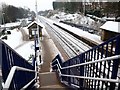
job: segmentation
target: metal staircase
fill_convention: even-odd
[[[34,90],[35,88],[35,84],[37,84],[38,80],[37,80],[39,75],[39,82],[40,86],[38,89],[40,90],[44,88],[46,89],[46,90],[51,88],[51,90],[58,88],[62,88],[64,90],[68,89],[62,84],[66,85],[70,88],[84,90],[89,89],[94,90],[98,89],[99,90],[103,89],[108,90],[120,90],[120,65],[120,36],[117,36],[113,38],[100,45],[93,48],[69,60],[65,61],[62,60],[60,55],[57,55],[51,64],[53,72],[51,72],[39,73],[37,70],[37,66],[35,58],[33,58],[33,63],[32,65],[19,55],[11,48],[6,44],[2,41],[0,41],[0,60],[2,65],[1,66],[3,84],[3,88],[1,89],[6,90],[6,89],[11,90],[19,90],[23,89]]]
[[[67,88],[63,85],[61,84],[58,76],[55,72],[44,72],[46,73],[41,73],[39,74],[40,80],[39,78],[40,82],[39,80],[40,84],[40,86],[39,90],[43,89],[48,90],[54,90],[58,89],[63,90],[67,90]]]
[[[7,44],[0,40],[0,54],[1,52],[0,56],[2,76],[3,86],[3,90],[19,90],[23,88],[25,89],[29,89],[34,88],[34,85],[36,82],[37,77],[36,64],[35,60],[33,58],[33,62],[34,64],[32,65],[29,63],[22,57],[10,47]]]
[[[60,56],[58,54],[52,62],[52,67],[53,71],[56,71],[59,75],[61,82],[69,87],[74,88],[74,89],[79,88],[82,90],[90,89],[91,90],[101,89],[104,90],[120,90],[120,54],[120,36],[117,36],[113,38],[100,45],[93,48],[71,59],[66,61],[62,60]]]
[[[0,49],[1,47],[0,52],[1,52],[0,55],[1,66],[2,79],[1,79],[3,83],[3,87],[0,89],[7,90],[34,90],[38,89],[39,90],[43,89],[47,90],[50,89],[48,90],[52,89],[50,90],[56,90],[56,88],[63,90],[66,90],[66,87],[60,83],[59,78],[58,78],[56,73],[55,72],[51,72],[39,73],[39,71],[37,67],[38,67],[35,59],[33,56],[33,61],[32,65],[29,63],[22,57],[10,47],[5,43],[2,41],[0,41]],[[37,51],[37,47],[38,48],[37,46],[35,51]],[[36,87],[36,85],[38,86],[40,87]]]

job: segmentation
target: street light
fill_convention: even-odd
[[[38,34],[40,34],[39,30],[38,21],[38,13],[37,4],[37,0],[36,1],[36,6],[35,4],[36,8],[36,16],[37,26],[38,38],[39,51],[38,54],[39,52],[38,57],[40,61],[41,64],[41,55],[40,56],[39,58],[39,54],[41,54],[41,48],[40,43],[40,35]]]
[[[3,25],[5,23],[4,18],[5,13],[2,13],[2,15]]]
[[[4,26],[4,30],[6,30],[5,25],[5,15],[4,17],[5,13],[3,11],[2,16],[2,22]]]
[[[2,23],[5,24],[5,20],[4,17],[5,19],[4,14],[5,16],[4,8],[5,10],[4,5],[2,5],[2,21],[3,19]]]

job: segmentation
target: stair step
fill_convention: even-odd
[[[39,75],[39,79],[40,85],[41,87],[45,86],[56,85],[60,84],[60,82],[58,78],[57,77],[56,73],[54,72],[47,72],[43,73],[40,73]]]
[[[63,90],[67,90],[67,88],[62,86],[63,85],[49,85],[51,86],[46,86],[40,87],[40,89],[38,90],[43,90],[41,89],[48,90],[54,90],[58,89]]]

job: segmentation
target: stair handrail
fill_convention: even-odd
[[[5,41],[0,40],[0,45],[2,46],[1,49],[2,47],[2,51],[4,47],[4,52],[7,56],[9,53],[9,58],[5,59],[7,58],[3,56],[5,58],[1,59],[6,62],[1,64],[5,66],[2,66],[2,69],[4,68],[3,67],[7,67],[7,69],[9,69],[9,71],[7,71],[7,74],[5,78],[6,79],[3,79],[3,83],[4,82],[2,86],[3,86],[3,89],[17,88],[21,89],[23,86],[23,89],[29,87],[29,86],[31,87],[38,82],[34,81],[37,80],[37,63],[35,59],[34,58],[33,56],[33,65],[32,65],[28,62],[14,50],[8,45],[4,42]],[[22,84],[22,86],[17,85],[16,82],[17,84],[16,80],[19,79],[18,75],[23,74],[24,73],[18,72],[20,74],[17,74],[16,70],[17,71],[24,71],[25,74],[26,72],[25,77],[25,78],[23,76],[23,79],[26,79],[27,74],[29,76],[30,76],[29,80],[27,81],[25,80],[25,83]],[[5,69],[1,71],[4,71],[3,78],[4,76],[4,75],[5,73],[6,74],[5,70],[7,70]],[[13,53],[14,55],[14,57],[17,56],[17,58],[13,58]],[[29,72],[34,72],[31,74],[27,73]],[[9,64],[10,65],[9,68],[8,67],[9,66],[5,64]],[[14,61],[19,61],[19,63],[17,62]],[[14,87],[15,84],[17,87]],[[18,78],[16,78],[17,75]],[[3,53],[2,55],[4,55]],[[10,52],[7,52],[8,51]]]
[[[77,88],[86,89],[84,88],[91,89],[105,88],[107,89],[114,90],[116,87],[116,89],[120,89],[119,73],[120,67],[119,69],[120,56],[119,58],[120,52],[120,35],[117,36],[99,45],[94,47],[89,50],[84,52],[79,55],[64,62],[61,61],[63,61],[58,54],[55,58],[54,60],[53,58],[52,65],[53,66],[52,69],[57,72],[58,72],[62,83],[66,84],[69,88],[70,87],[74,88],[74,84],[76,88],[76,84],[77,86]],[[59,60],[59,64],[58,62]]]
[[[22,90],[26,89],[33,81],[37,80],[38,75],[37,74],[39,73],[37,69],[37,62],[35,60],[35,70],[32,71],[35,71],[35,78],[33,79],[27,84],[22,88],[20,89]],[[40,62],[40,64],[41,64],[41,63]]]
[[[32,72],[36,73],[36,71],[34,70],[21,67],[17,66],[13,66],[10,71],[5,83],[3,87],[3,90],[9,89],[10,85],[15,74],[15,71],[19,70],[20,71]],[[35,78],[29,82],[31,83],[36,79],[36,75]],[[27,88],[27,87],[26,86],[26,88]]]
[[[64,65],[62,68],[61,64],[60,64],[58,59],[55,60],[57,61],[59,66],[60,66],[60,69],[65,69],[72,68],[84,65],[98,63],[99,62],[112,60],[119,59],[120,59],[120,55],[115,55],[113,56],[104,58],[93,61],[91,61],[79,64],[68,66],[64,67]],[[58,64],[56,64],[52,66],[52,68],[56,66]]]
[[[59,68],[57,68],[59,72],[59,76],[70,77],[76,78],[87,79],[95,80],[106,81],[116,83],[120,83],[120,82],[119,78],[118,80],[114,79],[101,78],[89,77],[82,76],[72,75],[62,74],[61,70],[64,69],[66,69],[80,66],[90,64],[92,64],[104,61],[108,61],[112,59],[112,60],[119,59],[120,59],[120,55],[117,55],[109,57],[103,59],[99,59],[95,61],[92,61],[84,63],[73,65],[65,67],[62,67],[61,64],[60,64],[58,59],[56,58],[54,59],[54,63],[56,60],[58,64],[56,64],[53,66],[52,67],[52,68],[56,66]],[[58,56],[59,56],[59,55],[58,54]]]

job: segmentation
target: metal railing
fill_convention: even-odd
[[[17,71],[22,71],[33,72],[31,73],[35,72],[34,73],[37,71],[29,69],[21,67],[15,66],[14,65],[11,69],[6,81],[3,87],[3,90],[9,89],[11,83],[13,78],[14,78],[16,70]],[[36,78],[36,77],[33,79],[27,84],[22,88],[26,89]],[[29,84],[29,85],[28,86],[28,84]]]
[[[2,61],[1,63],[2,77],[3,83],[4,81],[3,89],[14,90],[19,90],[23,88],[25,88],[29,89],[33,88],[35,83],[36,83],[37,76],[36,72],[37,74],[36,69],[36,60],[33,60],[33,64],[35,65],[32,65],[29,63],[22,57],[10,47],[7,44],[0,40],[0,48],[1,56],[0,61]]]
[[[60,77],[62,82],[66,84],[70,87],[72,87],[84,89],[95,89],[102,90],[100,89],[115,90],[113,89],[119,90],[120,88],[119,74],[120,68],[119,69],[120,55],[120,36],[117,36],[113,38],[104,43],[89,50],[67,61],[63,62],[59,55],[53,60],[52,65],[52,69],[60,72]]]

